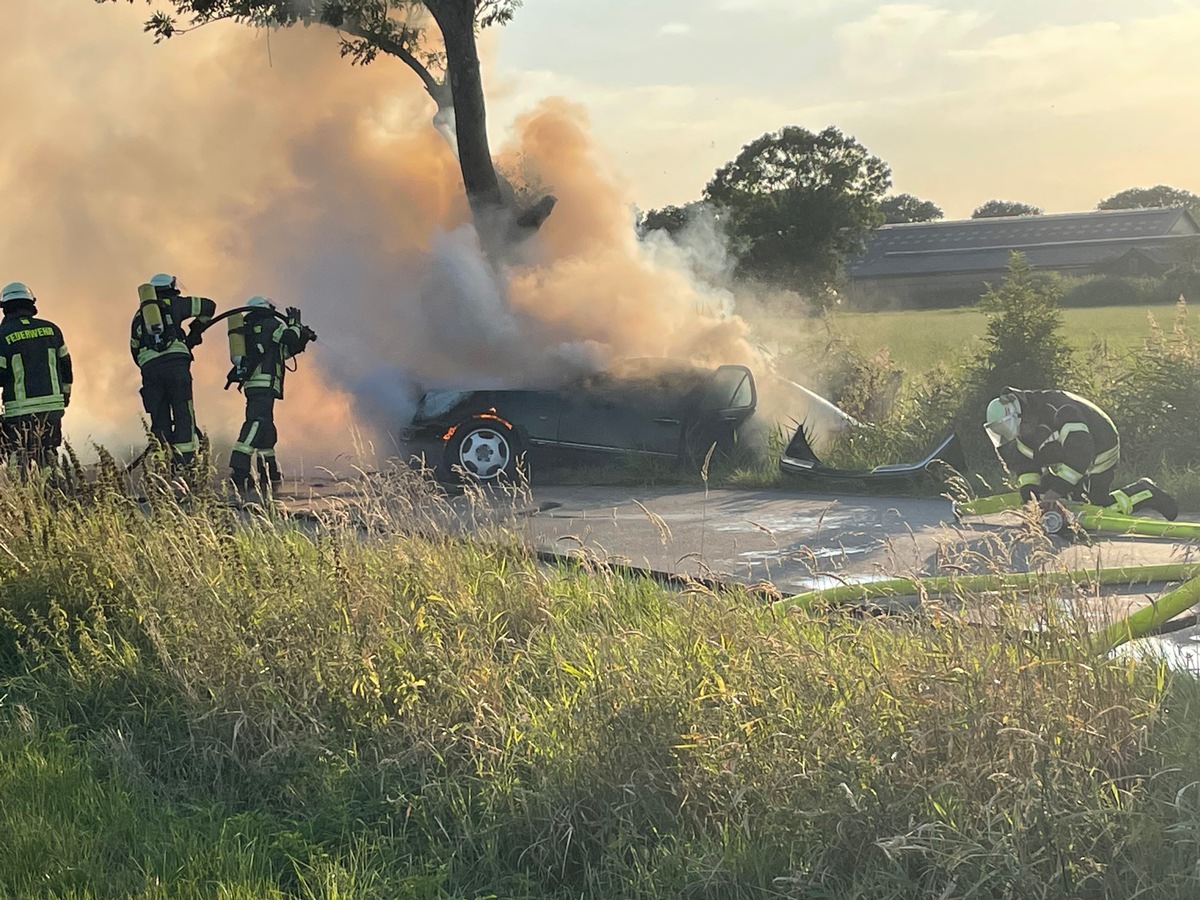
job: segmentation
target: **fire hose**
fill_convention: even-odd
[[[1060,534],[1072,523],[1085,531],[1136,536],[1172,538],[1191,540],[1200,539],[1200,523],[1169,521],[1125,515],[1107,508],[1084,503],[1058,501],[1043,512],[1053,513],[1048,522],[1043,519],[1044,528],[1051,534]],[[1018,493],[1014,492],[956,502],[954,507],[957,517],[979,516],[1020,509],[1025,505]]]
[[[1127,585],[1182,581],[1181,585],[1163,594],[1146,606],[1110,624],[1091,637],[1090,646],[1095,653],[1102,655],[1125,643],[1156,632],[1166,623],[1200,602],[1200,564],[1169,564],[1076,570],[1063,572],[1036,572],[984,575],[942,576],[891,579],[868,583],[850,584],[798,594],[775,602],[772,607],[779,613],[794,608],[809,610],[819,602],[837,605],[877,598],[913,595],[939,596],[1012,590],[1030,590],[1038,587],[1064,585]]]
[[[1169,621],[1200,602],[1200,564],[1167,564],[1053,572],[899,578],[860,584],[848,584],[799,594],[774,603],[779,612],[792,608],[808,609],[821,602],[835,605],[877,598],[913,595],[943,595],[1010,590],[1029,590],[1045,586],[1143,584],[1158,582],[1184,582],[1141,609],[1107,626],[1091,638],[1091,646],[1102,655],[1129,641],[1157,632]],[[1129,516],[1090,504],[1057,502],[1038,508],[1043,526],[1052,533],[1060,533],[1073,524],[1088,532],[1200,540],[1200,523],[1175,522]],[[1022,508],[1026,503],[1015,492],[956,502],[954,511],[959,517],[988,515]]]

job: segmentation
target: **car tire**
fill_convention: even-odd
[[[490,484],[514,480],[518,472],[521,450],[520,441],[514,429],[499,421],[475,419],[460,423],[447,446],[442,468],[449,474],[480,484]]]

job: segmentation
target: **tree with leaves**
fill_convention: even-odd
[[[1113,195],[1097,204],[1097,210],[1120,210],[1177,207],[1181,206],[1187,208],[1194,217],[1200,218],[1200,196],[1190,191],[1160,184],[1150,188],[1130,188]]]
[[[693,209],[699,205],[697,201],[684,206],[670,205],[660,208],[651,210],[640,217],[637,223],[637,228],[639,235],[645,235],[655,231],[662,231],[673,238],[684,230],[690,220]]]
[[[1044,211],[1042,208],[1016,201],[990,200],[977,208],[971,213],[971,218],[976,219],[983,218],[1042,215]]]
[[[1063,292],[1057,277],[1035,273],[1024,254],[1012,251],[1005,278],[998,287],[989,287],[979,303],[987,317],[986,352],[978,372],[979,396],[991,398],[1011,385],[1027,389],[1061,389],[1071,372],[1073,352],[1063,332],[1063,318],[1059,303]]]
[[[400,60],[416,75],[438,108],[433,122],[446,134],[457,155],[467,196],[479,231],[492,247],[518,239],[538,229],[554,206],[554,198],[546,195],[527,208],[518,210],[515,193],[494,167],[486,129],[486,111],[477,40],[479,30],[509,22],[523,0],[145,0],[170,4],[171,12],[154,11],[144,27],[158,42],[214,22],[228,21],[258,28],[281,28],[300,24],[326,27],[340,34],[342,55],[356,64],[369,64],[382,53]],[[120,0],[94,0],[100,3]]]
[[[885,197],[880,203],[880,211],[884,217],[884,224],[901,224],[925,222],[944,219],[944,211],[931,201],[921,200],[908,192]]]
[[[891,185],[890,167],[854,139],[831,126],[817,134],[794,125],[764,135],[743,147],[737,158],[720,168],[706,187],[703,198],[720,209],[737,256],[739,275],[791,287],[814,289],[831,283],[845,257],[861,251],[866,233],[883,221],[878,202]]]

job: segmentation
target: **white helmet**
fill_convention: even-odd
[[[159,273],[152,276],[149,283],[156,288],[165,289],[174,289],[177,285],[177,281],[176,276],[165,273]]]
[[[4,286],[0,294],[0,305],[4,305],[14,301],[23,300],[31,302],[35,302],[36,298],[28,287],[24,283],[18,282],[13,282]]]
[[[260,295],[255,295],[246,301],[245,306],[263,308],[274,310],[276,305],[268,298]]]
[[[1017,438],[1021,423],[1021,409],[1019,399],[1013,393],[1006,393],[990,401],[986,414],[985,428],[994,446],[998,447],[1011,442]]]

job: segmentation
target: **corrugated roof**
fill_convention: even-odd
[[[847,264],[847,271],[854,279],[941,273],[1001,270],[1007,266],[1009,254],[1014,250],[1023,251],[1034,268],[1067,268],[1092,265],[1136,248],[1151,251],[1179,239],[1200,233],[1200,229],[1184,207],[1179,207],[944,221],[882,226],[873,233],[863,256]]]

